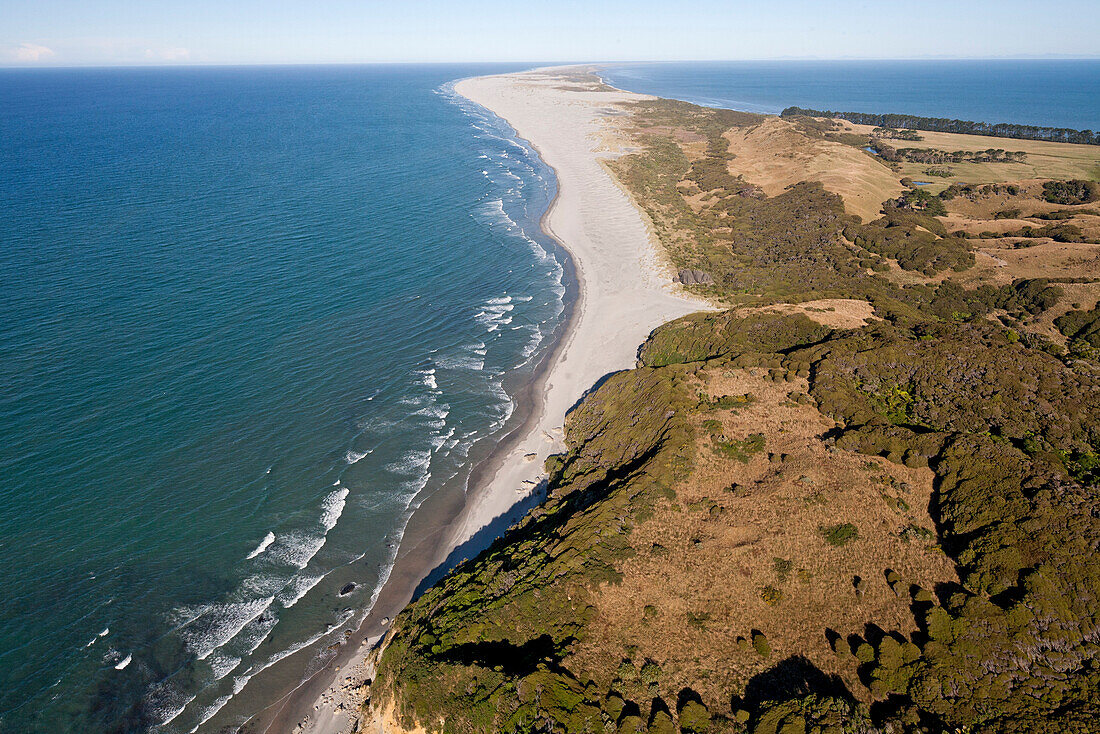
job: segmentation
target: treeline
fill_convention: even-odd
[[[843,119],[856,124],[872,125],[885,128],[918,130],[1010,138],[1096,145],[1100,145],[1100,133],[1086,130],[1007,123],[989,123],[943,118],[920,117],[911,115],[824,111],[789,106],[780,113],[782,117],[807,116]]]
[[[928,164],[969,163],[994,163],[1025,162],[1027,153],[1021,151],[1007,151],[1003,149],[988,149],[981,151],[956,151],[950,152],[933,148],[904,148],[896,149],[878,140],[872,140],[867,147],[872,150],[884,160],[892,162],[901,161]]]

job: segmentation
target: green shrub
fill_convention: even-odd
[[[680,731],[684,734],[704,734],[711,728],[711,715],[705,706],[697,701],[689,700],[679,712]]]
[[[850,523],[844,523],[840,524],[820,527],[820,532],[828,544],[835,546],[840,547],[858,538],[858,530],[854,524]]]
[[[647,685],[654,685],[659,682],[662,672],[660,666],[654,661],[650,660],[646,660],[641,669],[641,681]]]
[[[771,646],[765,635],[761,632],[755,632],[752,636],[751,644],[760,657],[767,658],[771,656]]]
[[[760,598],[767,604],[773,606],[777,605],[783,600],[783,592],[779,589],[770,585],[766,585],[760,589]]]
[[[752,433],[742,440],[732,440],[719,436],[712,436],[712,448],[719,454],[743,463],[750,461],[752,456],[764,450],[766,442],[764,435],[760,433]]]

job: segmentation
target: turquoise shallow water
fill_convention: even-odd
[[[563,313],[562,266],[536,224],[553,193],[552,174],[502,123],[453,97],[448,81],[502,67],[423,66],[0,71],[0,289],[0,709],[0,731],[71,731],[190,730],[210,716],[256,672],[327,631],[353,624],[383,580],[410,512],[443,482],[468,470],[467,455],[476,441],[492,437],[513,410],[504,377],[530,370]]]

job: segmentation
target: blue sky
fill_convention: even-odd
[[[469,2],[430,0],[185,0],[0,0],[0,65],[62,65],[316,63],[419,61],[584,61],[804,58],[1023,57],[1041,55],[1100,56],[1100,18],[1096,0],[1064,0],[1057,2],[968,0],[872,1],[841,0],[613,1],[478,0]]]

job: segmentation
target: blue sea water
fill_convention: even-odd
[[[1100,131],[1100,59],[1080,60],[1034,60],[807,61],[654,63],[609,65],[599,72],[608,83],[625,90],[684,100],[702,105],[775,115],[788,106],[849,112],[895,113],[996,123],[1004,122]]]
[[[475,442],[491,439],[514,409],[506,379],[531,371],[563,317],[563,261],[537,227],[555,188],[551,172],[502,122],[455,96],[448,82],[504,66],[381,66],[0,71],[0,559],[0,731],[190,731],[211,716],[259,671],[306,644],[321,644],[355,622],[384,580],[411,512],[445,482],[463,481]],[[359,585],[348,597],[337,593],[349,581]]]

